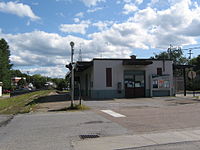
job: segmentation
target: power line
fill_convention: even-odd
[[[191,50],[200,49],[200,47],[193,47],[189,48],[181,49],[182,50]]]

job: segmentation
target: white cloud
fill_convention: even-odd
[[[149,4],[147,4],[151,7],[153,7],[157,2],[158,4],[159,0],[151,0]]]
[[[67,71],[65,65],[70,62],[70,53],[71,55],[70,41],[74,41],[75,45],[75,52],[74,59],[77,60],[78,54],[78,50],[81,43],[82,45],[82,54],[83,60],[90,60],[94,57],[126,57],[130,55],[131,51],[125,47],[121,46],[116,46],[111,44],[107,44],[104,39],[96,40],[96,38],[89,40],[84,39],[72,36],[68,36],[64,37],[54,33],[48,33],[41,31],[34,31],[34,32],[19,34],[8,34],[0,33],[0,37],[4,38],[8,43],[10,47],[11,53],[11,60],[15,68],[25,68],[24,71],[30,71],[31,74],[38,73],[47,76],[60,77],[64,77]]]
[[[139,5],[143,3],[143,0],[135,0],[135,3]]]
[[[74,22],[76,23],[80,22],[80,19],[78,18],[74,18]]]
[[[67,17],[61,12],[57,13],[56,14],[56,15],[62,17]]]
[[[87,12],[90,13],[97,12],[95,11],[101,10],[104,8],[102,7],[95,7],[97,8],[88,9]]]
[[[92,24],[92,25],[97,27],[100,31],[105,30],[106,30],[115,22],[111,21],[99,21],[97,22]]]
[[[84,17],[84,13],[82,12],[80,12],[78,13],[74,16],[79,17],[81,18]]]
[[[105,2],[107,0],[81,0],[86,6],[91,7],[89,6],[94,6],[98,3],[101,2]]]
[[[67,72],[66,68],[65,68],[62,66],[52,66],[48,67],[44,67],[30,68],[20,69],[22,72],[27,73],[28,70],[31,75],[36,74],[41,74],[43,76],[54,77],[63,78],[65,76],[64,73],[66,74]]]
[[[159,47],[165,48],[170,44],[176,45],[180,46],[188,44],[195,44],[196,42],[196,37],[194,37],[194,33],[196,33],[195,36],[200,36],[200,35],[197,29],[198,23],[200,21],[193,21],[195,20],[199,20],[200,16],[199,14],[200,8],[190,9],[190,2],[187,0],[179,0],[178,3],[174,3],[170,8],[164,10],[158,11],[154,9],[149,7],[142,10],[140,10],[131,18],[128,20],[132,23],[135,23],[143,29],[141,30],[148,35],[150,39],[154,39],[152,40],[148,40],[151,41],[147,43],[153,47]],[[187,31],[188,32],[183,32],[183,31]]]
[[[60,31],[68,33],[76,33],[85,34],[88,27],[89,27],[90,23],[90,21],[84,21],[80,22],[80,24],[61,24],[59,28],[60,30]]]
[[[43,67],[43,74],[47,76],[62,77],[66,74],[67,70],[65,67],[66,64],[69,63],[70,59],[71,50],[69,45],[70,41],[74,41],[77,45],[74,46],[78,46],[78,42],[82,42],[86,41],[80,38],[71,36],[63,37],[57,34],[53,33],[48,33],[41,31],[34,31],[34,32],[19,34],[8,34],[0,33],[0,37],[5,39],[8,43],[10,47],[11,53],[11,61],[14,65],[14,68],[26,68],[26,71],[31,71],[35,70],[35,71],[31,73],[41,73]],[[59,70],[58,72],[56,71]]]
[[[130,0],[122,0],[126,3],[130,3],[132,1]]]
[[[158,10],[148,7],[142,10],[137,10],[137,12],[125,22],[121,23],[117,23],[106,21],[101,21],[94,23],[87,21],[80,22],[80,24],[85,24],[98,27],[101,31],[88,35],[87,39],[80,38],[73,36],[63,36],[53,33],[48,33],[41,31],[36,31],[28,33],[18,34],[5,34],[0,31],[0,36],[7,40],[11,50],[11,59],[15,66],[23,67],[28,66],[35,72],[42,73],[49,76],[64,76],[66,72],[65,66],[70,60],[70,48],[69,41],[75,41],[75,60],[77,60],[79,46],[82,42],[82,54],[83,60],[89,60],[95,57],[121,58],[128,57],[134,52],[134,49],[140,49],[159,48],[166,49],[171,44],[175,46],[181,46],[196,43],[200,36],[199,26],[200,28],[200,6],[196,7],[190,8],[191,4],[186,0],[183,0],[178,3],[175,3],[170,7],[164,10]],[[85,28],[84,30],[79,33],[86,33]],[[79,30],[77,26],[76,30]]]
[[[128,3],[133,3],[137,5],[139,5],[143,3],[143,0],[119,0],[115,3],[120,4],[121,2]]]
[[[32,20],[37,20],[41,18],[37,16],[36,16],[33,12],[30,6],[26,5],[22,3],[13,2],[9,2],[5,3],[6,2],[0,2],[0,11],[6,13],[8,13],[16,15],[20,17],[28,17]]]
[[[132,4],[125,4],[123,10],[124,8],[123,14],[127,14],[137,11],[138,9],[136,5],[131,3]]]

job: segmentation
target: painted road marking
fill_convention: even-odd
[[[110,115],[114,117],[126,117],[126,116],[115,112],[111,110],[101,110],[101,111]]]

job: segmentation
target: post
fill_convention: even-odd
[[[71,74],[71,107],[74,107],[74,66],[73,61],[74,47],[74,42],[70,42],[71,50],[71,63],[72,67]]]
[[[75,106],[74,105],[74,64],[72,64],[72,69],[71,74],[72,72],[71,81],[71,107]]]
[[[0,84],[0,98],[2,95],[2,86]]]
[[[81,84],[79,82],[78,86],[79,84],[79,105],[82,105],[81,96]]]
[[[192,77],[192,85],[193,93],[193,97],[195,97],[195,93],[194,80],[194,76],[193,72],[191,73]]]
[[[185,68],[183,68],[183,72],[184,82],[184,96],[186,96],[186,73]]]

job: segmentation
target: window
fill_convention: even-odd
[[[163,76],[162,75],[162,68],[157,68],[157,75]]]
[[[112,87],[112,68],[106,68],[106,87]]]

